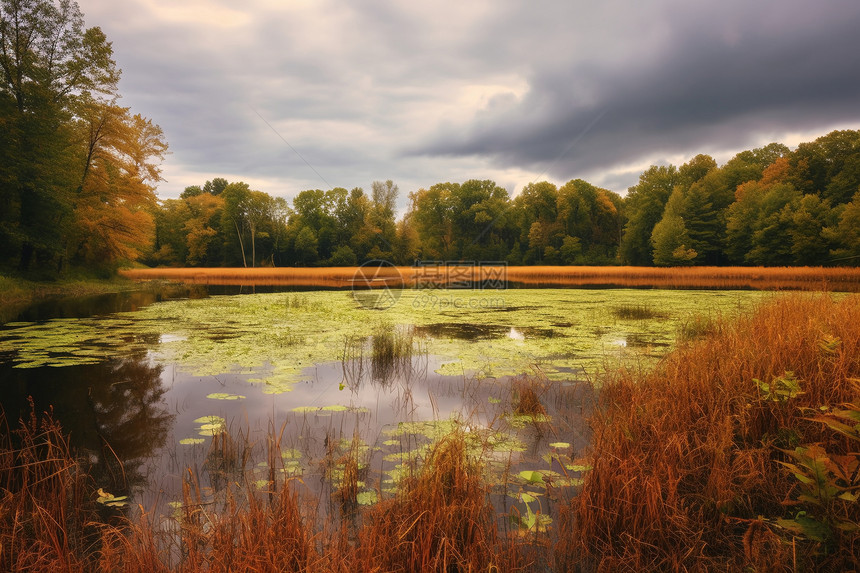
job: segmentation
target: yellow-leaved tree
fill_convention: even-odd
[[[134,261],[151,246],[154,229],[153,210],[156,205],[155,185],[161,180],[160,162],[168,149],[160,127],[138,114],[132,115],[128,109],[113,102],[105,102],[87,98],[76,109],[77,125],[82,141],[82,177],[73,204],[73,220],[68,247],[69,259],[74,262],[112,266],[121,261]]]

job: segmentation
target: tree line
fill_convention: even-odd
[[[77,4],[69,0],[0,0],[0,201],[0,267],[57,272],[69,267],[113,269],[132,260],[151,265],[200,266],[347,266],[380,259],[406,265],[419,261],[504,261],[514,265],[856,265],[860,259],[860,131],[836,131],[792,149],[777,143],[739,153],[721,166],[710,156],[700,154],[681,166],[663,165],[649,167],[624,197],[576,178],[560,186],[544,181],[529,184],[513,197],[490,179],[440,183],[408,193],[407,212],[397,219],[398,187],[392,180],[373,182],[368,193],[362,187],[302,190],[290,201],[219,177],[185,189],[178,199],[157,200],[156,186],[161,179],[159,165],[168,148],[159,126],[119,104],[119,75],[110,43],[98,27],[85,28]]]
[[[513,265],[600,265],[619,264],[672,266],[695,265],[856,265],[860,259],[860,131],[835,131],[792,150],[780,143],[741,152],[721,166],[710,156],[700,154],[681,166],[651,166],[624,197],[576,178],[560,186],[545,181],[528,184],[514,198],[490,179],[440,183],[409,193],[409,208],[399,220],[394,216],[399,190],[392,181],[374,181],[369,194],[359,187],[301,191],[292,202],[219,178],[185,189],[180,198],[163,201],[156,212],[155,248],[145,262],[155,265],[246,266],[350,266],[378,259],[406,265],[419,261],[505,261]]]

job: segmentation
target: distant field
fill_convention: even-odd
[[[503,279],[510,283],[532,286],[606,286],[688,288],[735,288],[825,290],[860,292],[860,267],[685,267],[681,268],[558,266],[502,267],[432,266],[384,267],[266,268],[176,268],[132,269],[120,271],[123,276],[136,280],[152,280],[157,279],[213,285],[270,285],[336,287],[342,288],[375,286],[404,287],[421,286],[438,288],[474,285],[493,286]]]

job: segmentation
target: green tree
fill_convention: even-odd
[[[675,214],[667,214],[655,226],[652,232],[652,240],[654,256],[654,264],[658,266],[679,266],[692,264],[697,255],[696,251],[689,247],[691,241],[683,218]]]
[[[212,195],[217,196],[221,194],[225,190],[229,183],[225,178],[216,177],[211,180],[206,182],[203,187],[203,191]]]
[[[842,265],[860,265],[860,189],[854,195],[852,201],[845,205],[841,211],[834,211],[833,215],[838,217],[837,222],[827,227],[824,231],[824,235],[834,245],[831,253],[833,262]]]
[[[655,226],[663,216],[663,210],[675,186],[679,181],[678,170],[673,166],[653,166],[640,175],[639,182],[636,186],[630,188],[624,202],[627,219],[619,250],[623,261],[628,264],[637,265],[652,265],[653,259],[651,236]]]
[[[454,258],[454,230],[451,214],[452,210],[451,189],[451,183],[433,185],[428,189],[422,189],[410,194],[410,207],[407,215],[413,224],[420,242],[419,257],[426,260],[449,260]]]
[[[819,194],[822,199],[827,199],[834,205],[848,203],[860,185],[860,131],[843,130],[831,132],[811,142],[801,143],[791,156],[791,167],[792,183],[805,194]]]
[[[297,262],[304,265],[315,263],[318,259],[318,251],[317,249],[318,243],[316,235],[310,227],[306,226],[301,228],[296,237],[295,242],[295,249],[297,256]]]
[[[247,267],[247,261],[245,245],[248,227],[246,210],[251,194],[251,189],[246,183],[236,182],[228,185],[221,194],[224,201],[224,206],[222,212],[222,228],[225,232],[225,244],[229,247],[234,247],[238,244],[243,267]],[[233,242],[232,237],[236,237],[236,243]],[[227,229],[232,229],[228,233]]]
[[[583,255],[586,261],[590,263],[615,259],[618,245],[621,237],[622,221],[620,207],[622,200],[618,195],[605,189],[598,188],[580,179],[570,181],[558,189],[557,210],[557,225],[565,234],[555,236],[553,240],[554,245],[571,237],[577,238],[584,251]],[[562,254],[562,260],[569,262]]]
[[[45,261],[62,255],[74,203],[74,191],[81,180],[82,165],[76,160],[77,136],[74,127],[76,107],[83,97],[110,103],[115,96],[119,73],[113,60],[111,45],[99,28],[84,29],[83,17],[76,3],[66,0],[0,0],[0,122],[6,135],[2,138],[4,160],[0,166],[0,204],[3,208],[0,217],[0,242],[7,257],[17,257],[21,269],[29,268],[35,254]]]

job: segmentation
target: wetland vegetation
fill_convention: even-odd
[[[185,287],[136,308],[87,316],[13,321],[0,330],[7,440],[3,447],[3,566],[81,570],[375,570],[571,570],[853,566],[858,524],[856,418],[860,372],[860,309],[856,295],[620,289],[390,290],[394,305],[381,311],[346,290],[210,295],[199,287]]]
[[[289,189],[281,197],[220,176],[158,198],[167,141],[158,124],[120,104],[120,72],[110,39],[69,0],[0,0],[0,426],[0,570],[77,572],[354,571],[779,571],[860,570],[860,298],[860,282],[860,130],[837,130],[791,149],[779,142],[739,152],[721,165],[708,155],[690,153],[684,165],[651,165],[623,195],[576,178],[561,184],[536,179],[517,191],[483,178],[403,190],[391,180],[371,182],[369,188]],[[138,289],[128,279],[179,281]],[[818,291],[789,295],[764,290]]]

